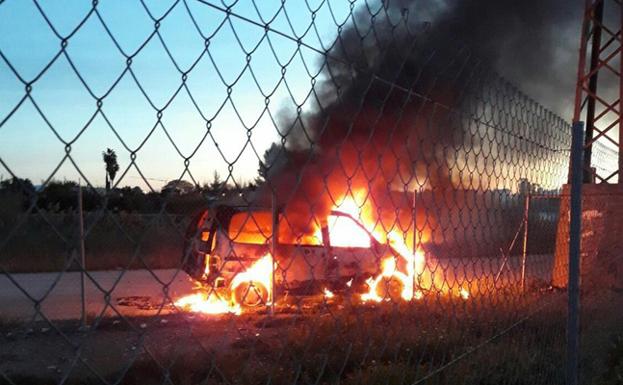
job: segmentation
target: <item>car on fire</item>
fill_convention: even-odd
[[[269,282],[274,282],[275,291],[286,292],[291,295],[306,295],[319,292],[321,288],[339,290],[364,288],[367,279],[380,273],[382,259],[391,255],[398,257],[398,253],[392,246],[379,242],[356,218],[345,212],[331,211],[329,217],[319,219],[315,233],[303,236],[296,234],[286,215],[279,215],[277,223],[278,234],[274,247],[272,230],[274,218],[272,211],[266,209],[222,205],[203,210],[194,217],[187,230],[182,261],[183,269],[193,278],[217,291],[230,289],[236,276],[249,270],[265,256],[276,254],[268,273],[273,275],[267,280],[253,283],[253,295],[249,295],[249,285],[237,286],[231,293],[237,303],[247,306],[254,306],[269,302]],[[341,238],[335,235],[341,231]],[[343,236],[346,230],[346,242]]]

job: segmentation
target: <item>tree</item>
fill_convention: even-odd
[[[28,208],[36,198],[36,190],[30,179],[24,179],[13,177],[10,179],[4,180],[0,180],[0,202],[2,202],[0,209],[0,217],[3,217],[2,213],[4,209],[10,208],[19,212]]]
[[[119,166],[117,160],[117,156],[114,150],[107,148],[107,150],[102,153],[103,159],[105,163],[106,175],[106,190],[108,191],[113,183],[116,176],[116,174],[119,170]]]
[[[221,179],[220,174],[215,169],[212,182],[210,183],[208,187],[209,191],[217,193],[224,189],[225,184]]]
[[[34,195],[36,191],[35,187],[29,179],[22,179],[17,177],[13,177],[5,180],[0,180],[0,192],[11,192],[24,194],[25,196],[29,197]]]
[[[171,195],[169,194],[182,195],[189,194],[195,190],[195,185],[190,182],[183,180],[171,180],[166,185],[162,187],[161,191],[163,195]]]
[[[109,200],[110,206],[115,207],[120,211],[129,212],[144,212],[147,206],[145,194],[140,187],[131,187],[127,186],[115,190],[115,194],[111,194],[111,198]]]
[[[259,162],[258,173],[259,177],[256,180],[256,184],[259,184],[263,181],[267,181],[271,169],[276,168],[277,164],[282,160],[279,158],[283,156],[282,151],[285,152],[285,148],[277,143],[272,143],[270,147],[264,151],[263,158]]]
[[[77,205],[77,190],[78,186],[76,182],[70,181],[50,181],[39,194],[38,205],[41,208],[53,212],[61,212],[67,210],[75,210]]]

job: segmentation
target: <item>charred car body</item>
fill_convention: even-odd
[[[187,230],[183,257],[183,268],[191,277],[217,290],[229,288],[233,280],[237,275],[247,271],[263,257],[275,255],[271,276],[276,291],[297,295],[317,293],[321,286],[341,291],[347,287],[354,289],[365,286],[365,280],[380,273],[380,260],[386,256],[400,256],[389,244],[381,244],[362,224],[349,214],[333,210],[328,217],[320,220],[316,225],[318,230],[312,235],[295,234],[287,220],[287,216],[275,215],[267,209],[232,206],[218,206],[201,211],[193,220]],[[249,306],[267,302],[268,289],[256,284],[254,298],[240,299],[240,303]],[[343,232],[347,230],[348,242],[343,241]],[[273,227],[278,229],[277,236],[273,237]],[[335,236],[340,231],[342,237]]]

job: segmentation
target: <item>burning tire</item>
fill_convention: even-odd
[[[268,290],[262,283],[251,281],[240,283],[233,291],[234,302],[246,307],[255,307],[267,304],[269,299],[268,296]]]
[[[401,300],[402,292],[404,288],[402,281],[394,277],[388,277],[390,278],[383,277],[376,287],[376,295],[381,298],[385,301],[397,302]]]

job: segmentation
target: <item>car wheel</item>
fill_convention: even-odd
[[[262,284],[258,282],[249,281],[247,282],[243,282],[234,289],[233,294],[235,302],[246,307],[255,307],[267,304],[269,299],[268,296],[268,289]]]
[[[376,294],[384,300],[388,300],[394,302],[400,301],[402,293],[404,286],[402,282],[398,279],[394,277],[387,278],[383,277],[376,287]]]

